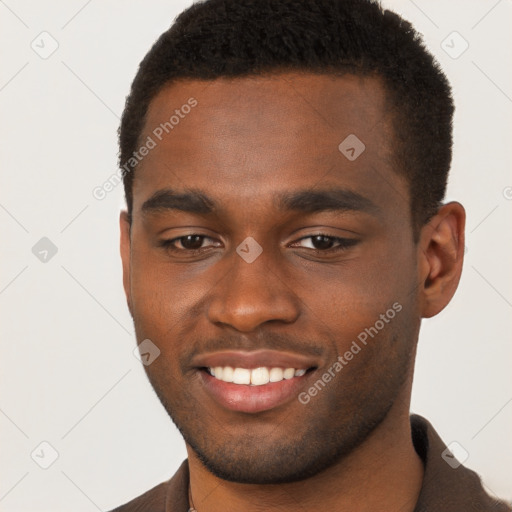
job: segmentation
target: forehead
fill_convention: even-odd
[[[134,195],[134,211],[159,188],[183,189],[187,188],[204,189],[227,201],[232,196],[255,202],[279,191],[336,184],[355,191],[367,191],[377,195],[391,184],[403,188],[403,182],[392,169],[392,131],[384,87],[378,78],[349,75],[338,76],[292,73],[283,73],[278,75],[256,76],[208,81],[183,80],[164,87],[150,104],[140,142],[152,140],[155,145],[140,162],[135,172]]]

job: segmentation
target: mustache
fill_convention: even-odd
[[[237,334],[229,334],[216,338],[210,338],[198,339],[189,345],[190,346],[182,355],[179,359],[182,368],[186,368],[192,366],[191,362],[193,357],[200,353],[204,353],[233,350],[254,351],[263,349],[290,352],[311,356],[321,356],[331,344],[330,340],[326,342],[320,342],[295,336],[285,335],[278,333],[262,333],[249,336]]]

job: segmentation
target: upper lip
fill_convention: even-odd
[[[224,367],[229,366],[234,368],[238,367],[243,368],[252,369],[260,367],[266,367],[271,368],[276,367],[302,369],[308,369],[314,367],[318,367],[319,362],[313,357],[295,353],[271,350],[243,351],[234,351],[221,351],[198,354],[192,360],[192,364],[196,367]]]

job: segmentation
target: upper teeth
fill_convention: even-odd
[[[239,368],[241,367],[234,368],[229,366],[223,367],[219,367],[213,368],[209,366],[208,370],[211,375],[220,380],[237,384],[256,385],[263,385],[272,382],[277,382],[286,379],[290,379],[296,376],[301,376],[306,373],[306,369],[283,368],[275,367],[271,368],[265,367],[261,367],[253,369]]]

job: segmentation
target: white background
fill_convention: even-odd
[[[186,456],[183,441],[158,401],[133,353],[136,343],[123,292],[118,247],[118,213],[123,201],[121,185],[100,202],[91,195],[93,190],[116,171],[118,119],[138,64],[154,41],[190,1],[94,0],[51,1],[1,0],[0,5],[0,117],[1,165],[0,212],[2,256],[0,270],[1,343],[0,450],[0,511],[82,511],[109,510],[169,478]],[[429,418],[446,443],[457,441],[470,455],[465,464],[480,473],[489,491],[512,500],[512,404],[510,323],[512,303],[511,229],[512,191],[511,161],[512,87],[511,0],[390,0],[383,3],[412,21],[440,62],[453,86],[456,105],[454,158],[448,198],[460,200],[468,211],[466,263],[460,287],[452,303],[441,315],[423,323],[411,409]],[[45,471],[30,456],[43,440],[49,442],[59,454],[58,460]],[[443,51],[440,44],[455,30],[469,43],[469,48],[456,60]],[[48,31],[60,47],[45,60],[30,47],[42,31]],[[44,264],[31,251],[41,237],[48,237],[59,251]],[[451,36],[447,42],[457,50],[462,42]],[[41,461],[52,453],[44,447],[38,451]]]

